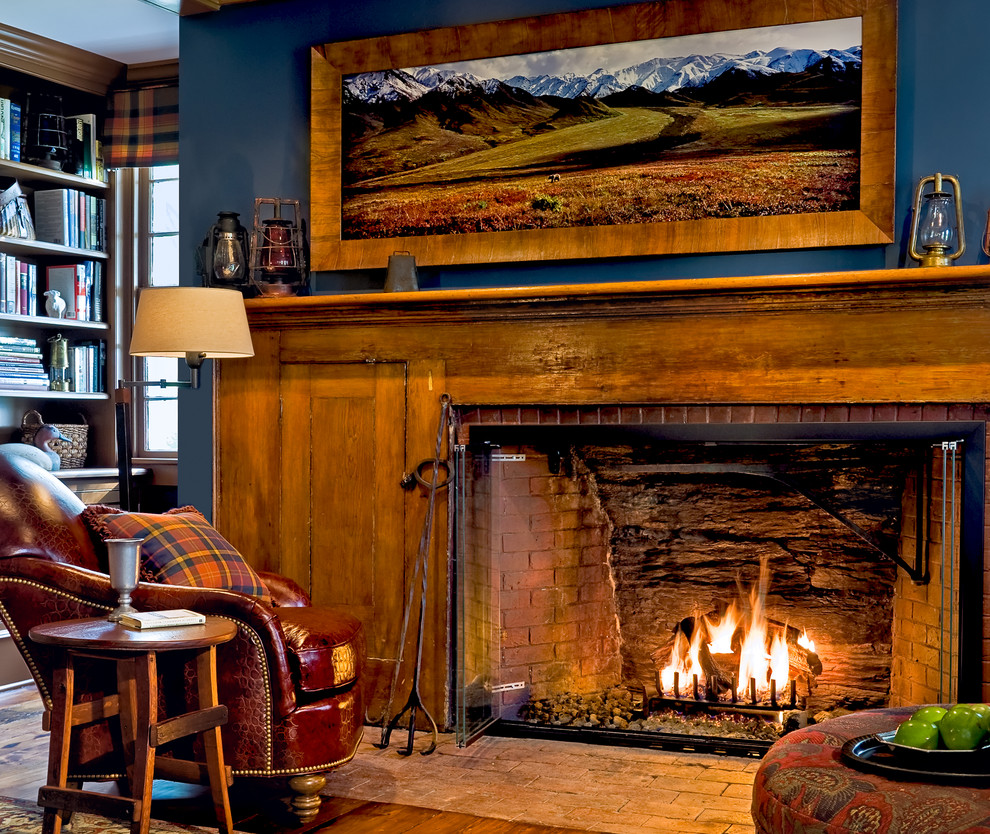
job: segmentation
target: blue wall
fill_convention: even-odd
[[[297,197],[308,218],[309,100],[310,45],[438,27],[600,7],[607,1],[514,0],[495,3],[472,0],[396,3],[392,0],[289,0],[228,7],[216,13],[180,19],[181,196],[182,284],[196,284],[194,249],[221,210],[237,210],[249,228],[255,196]],[[987,263],[979,246],[990,198],[990,166],[985,162],[990,134],[990,109],[982,99],[986,87],[985,40],[990,27],[990,4],[983,0],[900,0],[898,31],[896,206],[897,242],[886,246],[634,259],[421,269],[421,287],[504,286],[811,272],[903,266],[906,231],[915,182],[937,170],[960,178],[969,248],[959,263]],[[209,385],[198,391],[181,392],[179,499],[208,511],[212,501]],[[385,269],[368,273],[314,275],[316,292],[381,288]]]

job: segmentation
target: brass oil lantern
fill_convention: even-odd
[[[920,180],[915,192],[913,218],[909,249],[909,255],[920,263],[921,267],[948,266],[965,252],[965,246],[960,189],[958,179],[953,176],[937,173]],[[946,185],[951,186],[951,191],[945,190]],[[930,184],[931,190],[925,190]]]

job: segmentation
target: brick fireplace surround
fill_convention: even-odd
[[[765,424],[960,424],[985,447],[990,381],[990,268],[983,266],[653,282],[248,300],[256,355],[252,360],[221,363],[215,378],[215,520],[233,542],[253,541],[256,566],[283,572],[310,589],[316,601],[349,606],[365,623],[369,639],[371,716],[384,699],[396,655],[404,588],[420,539],[426,503],[422,490],[402,491],[395,485],[420,462],[433,456],[441,392],[449,394],[461,419],[462,435],[493,421],[514,424],[614,423],[758,427]],[[446,525],[440,520],[433,543],[421,694],[435,717],[451,717],[449,588]],[[979,490],[977,536],[963,544],[963,566],[979,563],[981,573],[963,584],[964,617],[973,622],[966,696],[990,699],[990,630],[983,553],[988,538],[983,485],[987,464],[984,455],[967,487]],[[923,649],[931,627],[929,587],[906,582],[900,591],[895,640],[910,641],[916,648],[895,645],[906,687],[898,699],[926,700],[933,684]],[[563,589],[571,567],[543,561],[567,541],[566,529],[541,531],[551,548],[526,550],[526,568]],[[504,611],[510,620],[534,602],[531,588]],[[548,642],[567,640],[566,623],[546,632]],[[577,495],[542,495],[548,501],[581,503]],[[533,475],[523,489],[540,491],[540,478]]]

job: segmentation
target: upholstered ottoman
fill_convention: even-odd
[[[990,775],[985,788],[963,784],[941,784],[893,779],[851,767],[839,754],[844,743],[851,738],[893,729],[918,707],[862,711],[787,734],[770,748],[756,775],[752,803],[752,813],[758,834],[838,834],[844,832],[887,834],[990,834]]]

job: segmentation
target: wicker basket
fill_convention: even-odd
[[[52,423],[68,440],[52,440],[49,444],[52,450],[58,454],[61,462],[61,469],[74,469],[83,467],[86,461],[89,427],[81,413],[82,424],[66,424]],[[23,415],[21,425],[22,441],[31,444],[38,430],[45,422],[38,410],[30,410]]]

